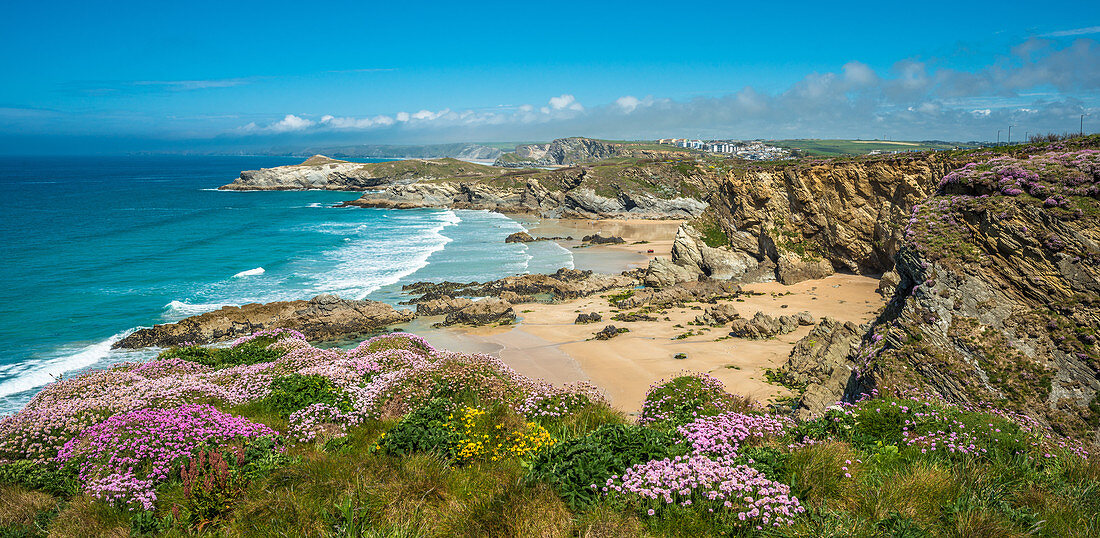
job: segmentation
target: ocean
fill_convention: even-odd
[[[175,156],[0,158],[0,265],[5,282],[0,288],[0,332],[5,352],[0,355],[0,417],[16,412],[47,382],[89,368],[151,358],[156,351],[111,351],[110,344],[139,327],[173,321],[228,305],[310,298],[320,293],[397,303],[401,285],[417,281],[484,281],[527,272],[550,272],[573,265],[572,253],[552,241],[505,244],[504,237],[525,227],[503,215],[482,211],[336,208],[332,205],[358,197],[357,193],[318,191],[292,192],[228,192],[215,189],[233,180],[241,170],[298,163],[301,159],[274,157]]]

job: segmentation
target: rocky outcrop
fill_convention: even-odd
[[[239,178],[232,183],[218,188],[225,190],[301,190],[312,189],[335,190],[365,190],[393,184],[441,178],[468,177],[486,177],[498,174],[498,170],[491,167],[452,159],[441,159],[433,160],[415,159],[377,163],[357,163],[333,159],[322,155],[315,155],[301,164],[254,170],[242,171]]]
[[[453,297],[444,295],[437,298],[415,304],[417,315],[424,316],[446,315],[454,311],[462,309],[471,305],[474,302],[470,299],[462,297]]]
[[[494,164],[498,166],[552,166],[571,165],[595,162],[625,154],[623,146],[598,140],[578,137],[555,139],[552,143],[538,144],[526,144],[517,146],[514,153],[501,155]]]
[[[685,219],[700,215],[707,204],[691,197],[661,198],[645,192],[619,192],[612,196],[604,196],[587,187],[579,187],[564,191],[547,189],[538,179],[530,178],[523,185],[509,184],[497,186],[478,182],[458,181],[435,183],[396,184],[366,193],[356,200],[345,202],[345,206],[400,209],[430,208],[479,209],[508,213],[533,213],[545,218],[629,218],[652,219]]]
[[[802,312],[796,315],[781,315],[777,319],[762,312],[757,312],[751,320],[747,320],[739,318],[730,321],[730,336],[739,338],[752,339],[766,339],[795,331],[801,325],[814,325],[814,317],[808,312]]]
[[[696,280],[701,276],[724,280],[741,280],[758,268],[759,263],[755,257],[745,252],[732,250],[728,248],[716,248],[706,245],[700,234],[693,226],[686,224],[679,227],[672,248],[671,258],[656,258],[650,264],[647,270],[645,280],[647,286],[656,287],[665,287],[681,282]]]
[[[441,325],[448,326],[461,324],[466,325],[485,325],[495,323],[511,323],[517,318],[512,304],[494,297],[472,302],[466,306],[448,313],[444,321]]]
[[[586,324],[591,323],[598,322],[602,321],[602,317],[599,313],[594,312],[590,313],[579,313],[575,320],[573,324]]]
[[[822,258],[812,257],[806,258],[790,252],[780,254],[776,269],[776,280],[782,284],[789,285],[803,281],[824,278],[831,275],[835,272],[830,262]]]
[[[607,290],[635,286],[638,282],[634,277],[626,275],[611,275],[563,268],[552,274],[531,274],[511,276],[487,283],[456,283],[446,282],[440,283],[422,282],[404,286],[403,290],[411,294],[420,294],[410,302],[417,303],[438,299],[445,295],[479,297],[540,297],[544,300],[565,300],[584,297]]]
[[[308,301],[303,300],[262,304],[256,303],[235,307],[228,306],[218,310],[187,318],[178,322],[139,330],[111,345],[115,348],[167,347],[186,343],[207,344],[233,339],[266,329],[289,328],[302,332],[308,340],[324,340],[348,338],[370,333],[387,326],[410,321],[416,315],[410,311],[398,311],[386,304],[374,301],[345,300],[331,294],[322,294]]]
[[[727,281],[705,280],[681,283],[664,289],[652,289],[648,288],[639,290],[616,302],[616,306],[621,309],[630,309],[648,305],[656,307],[693,302],[715,303],[718,299],[735,297],[740,291],[740,285]]]
[[[896,263],[900,282],[886,311],[872,326],[855,361],[860,367],[857,384],[849,388],[849,397],[875,387],[881,391],[915,389],[934,392],[953,402],[971,404],[986,402],[1032,416],[1064,435],[1097,439],[1096,423],[1100,423],[1100,345],[1100,199],[1100,151],[1064,151],[1021,158],[1006,157],[961,168],[944,178],[936,194],[911,210]],[[1091,138],[1092,145],[1100,145],[1100,137]]]
[[[694,320],[696,324],[712,326],[722,326],[731,321],[741,317],[735,306],[730,303],[722,303],[706,307],[703,314],[698,316]]]
[[[806,387],[795,414],[801,419],[821,414],[830,406],[842,400],[850,383],[854,383],[853,372],[857,367],[854,358],[864,331],[852,322],[842,322],[826,317],[805,336],[796,343],[785,364],[781,369],[783,377],[793,385]]]
[[[608,340],[624,332],[629,332],[629,330],[624,328],[618,328],[613,325],[608,325],[593,335],[593,338],[597,340]]]
[[[939,179],[961,162],[955,157],[936,152],[910,155],[840,161],[809,161],[793,166],[762,165],[731,173],[713,186],[706,212],[680,233],[670,259],[654,259],[645,278],[648,285],[663,286],[704,276],[715,278],[731,278],[745,282],[777,280],[788,284],[830,275],[836,270],[860,274],[881,274],[892,269],[902,238],[902,229],[912,207],[932,193]],[[706,230],[707,241],[698,230]]]
[[[585,236],[582,238],[582,242],[597,245],[604,245],[623,244],[626,242],[622,237],[614,236],[603,236],[598,233]]]
[[[505,243],[524,243],[537,241],[538,240],[531,236],[526,232],[521,230],[520,232],[516,232],[506,237]]]

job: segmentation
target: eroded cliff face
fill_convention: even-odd
[[[856,361],[859,369],[859,389],[876,388],[930,390],[958,403],[987,402],[1035,416],[1063,435],[1095,438],[1100,415],[1096,392],[1100,389],[1100,346],[1096,345],[1100,326],[1100,151],[1089,149],[1053,152],[1017,158],[1003,157],[964,167],[946,177],[935,195],[914,208],[906,224],[904,244],[897,258],[901,282],[888,310],[873,326]]]
[[[692,279],[696,276],[727,273],[729,257],[736,255],[739,266],[751,266],[739,273],[755,279],[776,279],[786,284],[827,276],[835,270],[875,276],[891,270],[900,245],[903,226],[912,207],[932,193],[938,181],[957,164],[945,154],[924,153],[915,155],[872,159],[796,162],[733,171],[711,187],[708,210],[692,224],[693,232],[685,231],[676,241],[683,244],[669,260],[658,260],[651,270],[653,282],[667,283]],[[712,254],[706,258],[718,261],[716,265],[694,259],[695,253],[705,252],[710,247],[729,251],[731,255]],[[769,270],[753,271],[755,265],[767,266]],[[744,261],[745,256],[753,257],[755,264]],[[670,264],[687,270],[678,272]]]
[[[644,163],[640,164],[610,164],[565,168],[549,171],[517,171],[505,173],[495,178],[459,179],[391,185],[366,192],[358,199],[345,203],[350,206],[405,209],[425,207],[436,208],[481,209],[512,213],[534,213],[546,218],[610,218],[689,219],[701,215],[706,207],[699,193],[706,180],[705,173],[695,169],[677,169],[665,163]]]

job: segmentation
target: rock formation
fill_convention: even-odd
[[[552,274],[531,274],[511,276],[487,283],[479,283],[475,282],[466,284],[446,282],[440,283],[423,282],[406,285],[403,290],[412,294],[419,294],[420,298],[412,299],[413,304],[438,299],[443,296],[499,297],[507,299],[541,296],[543,300],[565,300],[583,297],[607,290],[634,286],[638,282],[635,278],[625,275],[611,275],[563,268]],[[529,300],[521,300],[517,302],[532,302]]]
[[[602,321],[602,317],[599,313],[594,312],[590,313],[579,313],[575,320],[573,324],[586,324],[591,323],[598,322]]]
[[[493,297],[481,300],[475,301],[468,305],[448,313],[442,325],[447,326],[460,324],[469,325],[484,325],[494,323],[510,323],[517,318],[512,303]]]
[[[175,323],[158,325],[151,328],[141,329],[113,344],[113,348],[168,347],[186,343],[206,344],[233,339],[266,329],[288,328],[300,331],[310,340],[323,340],[347,338],[368,334],[386,326],[408,322],[416,316],[412,311],[398,311],[386,304],[374,301],[345,300],[331,294],[322,294],[308,301],[302,300],[262,304],[256,303],[236,307],[228,306],[219,310],[190,317]]]
[[[239,178],[230,184],[219,187],[224,190],[299,190],[312,189],[335,190],[364,190],[397,183],[453,177],[486,177],[500,173],[496,168],[452,159],[424,160],[418,159],[362,164],[333,159],[322,155],[315,155],[301,164],[256,170],[242,171]]]

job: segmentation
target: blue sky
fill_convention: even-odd
[[[764,2],[471,2],[237,3],[234,2],[25,2],[7,6],[0,28],[0,153],[113,153],[137,151],[245,151],[338,144],[540,140],[575,135],[623,138],[678,136],[753,138],[840,137],[973,140],[995,138],[997,129],[1015,123],[1014,133],[1076,130],[1080,113],[1094,112],[1088,120],[1100,126],[1100,8],[1089,2],[923,2],[893,10],[888,3]]]

